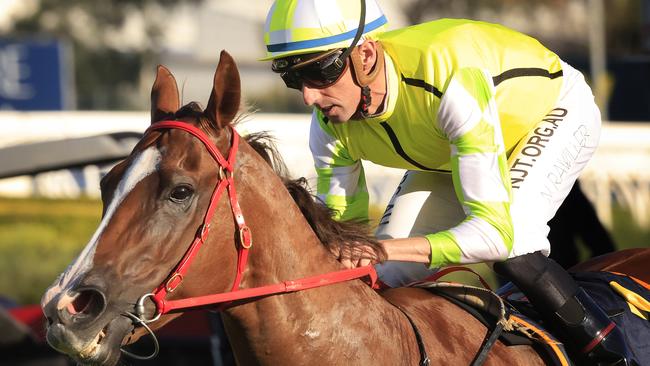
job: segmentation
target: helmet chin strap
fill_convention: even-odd
[[[370,86],[362,86],[361,89],[361,95],[359,107],[359,112],[363,118],[365,118],[369,116],[369,108],[372,102],[371,91],[369,87]]]
[[[369,117],[369,108],[372,102],[371,91],[369,85],[384,71],[384,53],[380,43],[376,43],[376,60],[370,72],[366,74],[363,68],[363,61],[361,55],[357,52],[351,52],[350,57],[353,71],[352,73],[354,81],[361,88],[361,96],[359,106],[356,112],[363,118]]]

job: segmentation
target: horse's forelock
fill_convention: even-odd
[[[193,119],[196,125],[202,130],[210,135],[215,136],[217,135],[219,130],[218,126],[216,122],[211,120],[204,112],[201,107],[199,103],[195,102],[190,102],[182,107],[174,113],[173,118],[177,120],[184,119]]]
[[[190,118],[194,120],[195,125],[208,134],[216,137],[221,129],[216,121],[213,121],[209,115],[204,112],[199,102],[190,102],[185,105],[175,112],[170,117],[177,120]],[[231,126],[236,126],[245,115],[245,112],[235,117],[235,119],[228,124]]]

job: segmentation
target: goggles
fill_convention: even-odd
[[[336,49],[329,52],[288,57],[274,60],[272,64],[272,70],[280,75],[288,88],[301,90],[304,83],[315,88],[325,88],[331,86],[339,80],[347,68],[348,64],[347,56],[341,61],[342,49]]]

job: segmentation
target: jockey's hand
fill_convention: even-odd
[[[341,262],[345,268],[350,269],[371,265],[382,262],[381,255],[377,253],[375,248],[367,245],[356,243],[352,244],[346,244],[330,248],[330,252]]]

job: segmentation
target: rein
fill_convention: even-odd
[[[369,266],[343,270],[254,288],[240,289],[240,285],[247,263],[249,251],[253,243],[251,230],[246,224],[237,197],[233,176],[236,156],[240,138],[237,132],[231,128],[232,141],[227,160],[219,151],[214,144],[202,130],[188,123],[180,121],[162,121],[151,125],[145,133],[156,130],[179,129],[187,132],[200,140],[219,166],[218,180],[202,223],[197,230],[196,235],[182,259],[166,279],[152,292],[141,296],[136,303],[135,314],[142,324],[154,322],[163,314],[221,304],[217,310],[222,310],[232,305],[233,301],[257,298],[275,294],[294,292],[366,277],[371,286],[376,287],[377,275],[373,266]],[[185,274],[202,245],[207,239],[212,218],[218,202],[224,191],[228,192],[231,209],[236,222],[239,235],[237,268],[234,282],[229,292],[181,299],[167,300],[167,295],[173,292],[182,282]],[[154,315],[149,320],[145,316],[144,302],[148,298],[152,300],[156,308]]]

